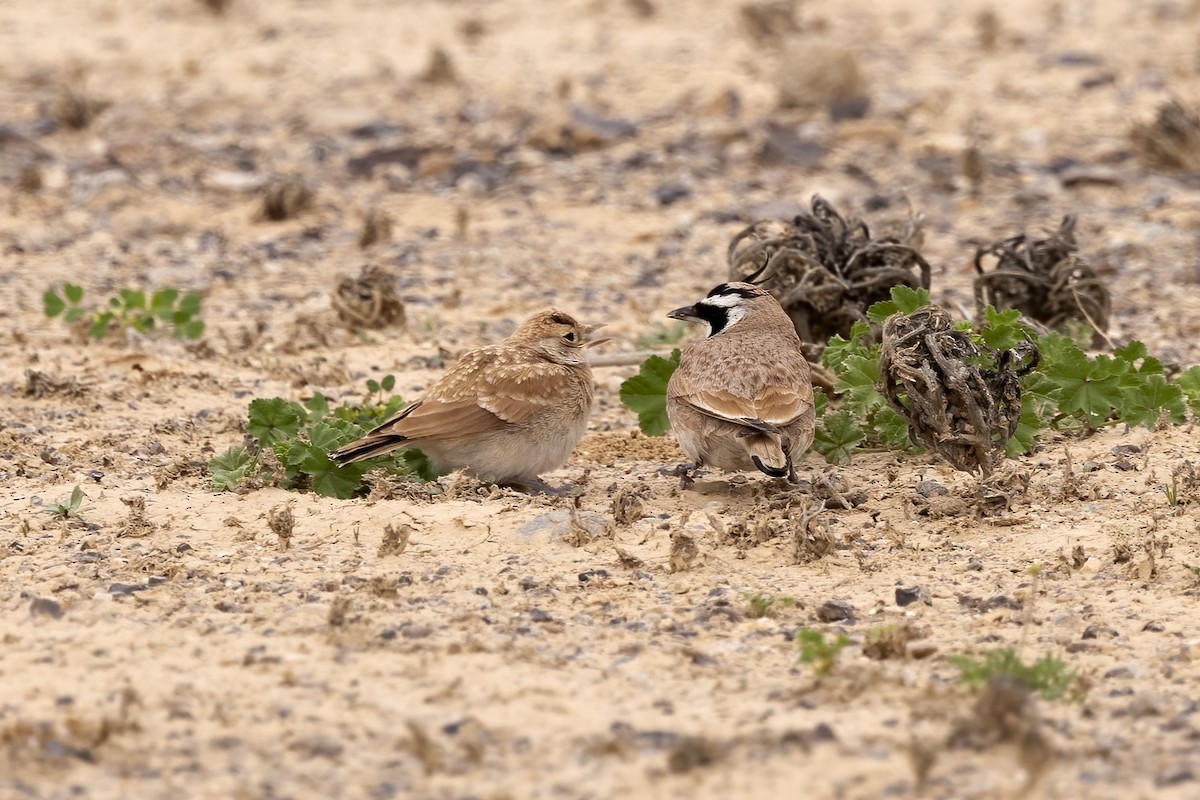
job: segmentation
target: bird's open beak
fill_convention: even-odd
[[[590,338],[592,333],[606,326],[606,323],[601,323],[597,324],[588,324],[580,326],[585,335],[589,337],[583,345],[586,348],[590,348],[600,344],[612,341],[612,337],[608,337]]]
[[[696,313],[695,306],[689,306],[676,309],[668,313],[666,316],[672,319],[693,322],[704,322]]]

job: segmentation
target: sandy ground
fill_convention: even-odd
[[[268,488],[241,495],[212,493],[204,464],[241,438],[251,397],[358,397],[366,378],[395,373],[399,393],[414,398],[462,351],[503,337],[524,315],[551,304],[611,327],[616,355],[725,276],[724,245],[746,222],[791,213],[817,192],[883,230],[923,211],[936,301],[969,310],[973,244],[1078,216],[1081,250],[1113,286],[1115,337],[1143,339],[1165,362],[1200,362],[1199,183],[1146,170],[1133,155],[1127,132],[1169,97],[1199,101],[1196,4],[1011,0],[990,9],[981,3],[807,0],[787,25],[751,35],[737,4],[682,0],[234,2],[223,16],[192,0],[0,1],[0,393],[0,798],[779,797],[1195,797],[1200,791],[1199,490],[1171,508],[1161,487],[1185,460],[1200,461],[1195,430],[1109,430],[1085,440],[1053,438],[1006,470],[1027,488],[1005,515],[979,518],[969,500],[976,483],[927,457],[869,453],[836,470],[810,455],[801,473],[817,496],[828,483],[861,502],[819,516],[836,548],[810,562],[786,530],[758,536],[788,501],[757,476],[714,476],[685,492],[668,473],[682,458],[671,439],[644,439],[616,395],[633,366],[597,368],[599,400],[589,436],[551,481],[583,486],[577,530],[564,499],[512,495],[446,478],[436,499],[333,500]],[[41,314],[41,292],[70,279],[100,301],[122,286],[201,291],[208,333],[198,345],[129,334],[89,343]],[[1007,645],[1061,656],[1080,676],[1080,698],[1000,710],[982,708],[947,657]],[[363,333],[338,326],[330,308],[331,286],[371,262],[400,275],[407,326]],[[830,676],[797,663],[793,633],[803,625],[851,639]],[[261,187],[290,175],[315,190],[312,207],[287,222],[262,219]],[[848,58],[871,105],[863,119],[830,120],[820,86],[846,84]],[[901,656],[877,661],[863,652],[871,629],[908,625],[918,637]],[[53,125],[66,90],[107,106],[81,131]],[[80,484],[88,497],[78,523],[67,526],[43,512]],[[393,220],[391,240],[359,248],[364,216],[373,208]],[[289,502],[298,521],[288,549],[267,529],[267,512]],[[617,490],[640,493],[645,517],[619,525],[612,510]],[[412,527],[404,553],[379,554],[386,524]],[[983,156],[984,179],[973,187],[960,166],[972,143]],[[896,588],[922,587],[930,601],[899,607]],[[791,597],[757,618],[747,596]],[[827,601],[849,603],[852,618],[823,623]],[[436,47],[449,54],[450,75],[427,74]],[[58,383],[32,397],[29,369]],[[146,524],[130,525],[131,499],[144,499]],[[682,535],[696,542],[691,559],[670,554]],[[783,92],[821,102],[781,110]]]

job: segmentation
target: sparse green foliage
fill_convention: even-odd
[[[930,304],[931,300],[928,290],[923,288],[913,288],[903,285],[898,285],[890,289],[890,300],[877,302],[870,306],[867,311],[867,317],[872,323],[881,324],[890,316],[895,313],[909,314]]]
[[[174,338],[199,339],[204,330],[204,322],[198,318],[201,310],[201,298],[195,293],[182,294],[175,288],[160,289],[147,296],[143,290],[124,288],[119,290],[117,295],[110,299],[103,310],[83,308],[84,289],[76,284],[64,283],[61,295],[53,286],[43,294],[43,311],[47,318],[61,317],[68,325],[85,318],[89,319],[88,334],[93,339],[102,339],[113,328],[132,329],[146,335],[159,330],[169,330]]]
[[[746,615],[751,618],[761,618],[773,615],[780,608],[790,608],[796,605],[795,598],[788,596],[778,596],[755,592],[747,592],[742,595],[747,604],[747,610]]]
[[[1030,665],[1024,663],[1013,646],[988,652],[981,657],[963,656],[949,656],[947,660],[960,669],[960,681],[975,688],[985,685],[995,676],[1003,676],[1018,682],[1028,690],[1040,694],[1045,700],[1055,700],[1061,698],[1069,691],[1077,676],[1075,671],[1069,670],[1061,659],[1050,653],[1046,653],[1037,661]]]
[[[838,656],[842,649],[849,644],[849,639],[841,634],[827,641],[823,633],[817,629],[801,628],[796,634],[800,663],[811,665],[815,675],[822,676],[830,674],[835,666]]]
[[[652,333],[637,337],[634,341],[635,345],[641,348],[655,348],[678,343],[683,337],[686,332],[686,323],[677,321],[673,326],[667,326],[657,322]]]
[[[76,485],[68,501],[49,505],[44,512],[65,520],[75,519],[91,508],[81,508],[85,495],[81,487]]]
[[[653,436],[661,435],[667,431],[670,426],[666,410],[666,387],[671,376],[678,367],[681,351],[676,348],[669,358],[651,356],[640,367],[639,374],[624,381],[621,386],[620,396],[622,403],[639,415],[639,427],[645,434]]]
[[[330,407],[327,397],[317,394],[303,405],[280,398],[258,398],[249,403],[247,433],[254,441],[253,446],[233,446],[208,463],[215,491],[231,490],[244,479],[253,476],[289,489],[309,489],[316,494],[346,499],[364,491],[364,474],[380,466],[397,475],[412,475],[426,481],[437,477],[423,454],[415,450],[400,451],[339,467],[329,457],[329,452],[360,437],[405,406],[400,396],[383,396],[395,386],[395,377],[388,375],[381,381],[367,381],[367,403]],[[275,459],[263,459],[268,451]]]
[[[1176,509],[1180,504],[1178,476],[1173,473],[1170,484],[1164,484],[1161,488],[1165,495],[1169,506]]]

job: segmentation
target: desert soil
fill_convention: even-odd
[[[1045,438],[1035,452],[1003,467],[1012,507],[989,517],[973,499],[979,482],[922,454],[868,453],[837,469],[810,453],[798,494],[759,477],[710,474],[686,491],[670,472],[683,458],[671,438],[646,439],[616,396],[633,363],[596,368],[599,402],[586,439],[550,482],[581,488],[579,500],[512,494],[448,476],[431,498],[405,493],[344,501],[270,488],[215,494],[205,464],[244,436],[247,401],[256,397],[359,399],[366,379],[396,374],[398,393],[416,398],[461,352],[504,337],[524,315],[551,305],[610,326],[610,362],[725,277],[725,244],[747,222],[793,214],[817,194],[885,231],[922,212],[935,301],[970,313],[974,245],[1078,215],[1081,252],[1113,287],[1115,340],[1141,339],[1166,363],[1200,363],[1200,182],[1147,169],[1128,136],[1168,98],[1199,101],[1196,2],[809,0],[755,28],[736,3],[681,0],[243,2],[218,15],[197,0],[0,2],[0,393],[0,798],[777,797],[1196,797],[1200,792],[1199,492],[1191,483],[1172,507],[1162,486],[1200,451],[1192,426]],[[69,280],[99,303],[124,286],[201,292],[207,331],[198,343],[119,332],[94,342],[41,313],[42,292]],[[1071,697],[1056,701],[978,694],[947,658],[1006,646],[1030,661],[1050,652],[1080,676]],[[371,263],[398,275],[407,323],[383,330],[348,330],[330,309],[332,287]],[[794,633],[804,626],[850,639],[828,676],[799,661]],[[287,178],[311,188],[312,203],[284,222],[263,218],[263,187]],[[865,647],[885,625],[917,638],[879,660]],[[84,511],[68,522],[45,512],[82,486]],[[359,247],[367,214],[389,217],[392,235]],[[290,540],[269,530],[268,513],[289,504],[296,520]],[[379,550],[387,525],[410,534],[403,553]],[[900,607],[895,590],[916,588],[919,600]],[[751,597],[777,600],[759,617]]]

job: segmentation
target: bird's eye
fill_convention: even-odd
[[[571,342],[575,342],[577,338],[576,334],[573,332],[568,332],[563,337],[566,341]]]

